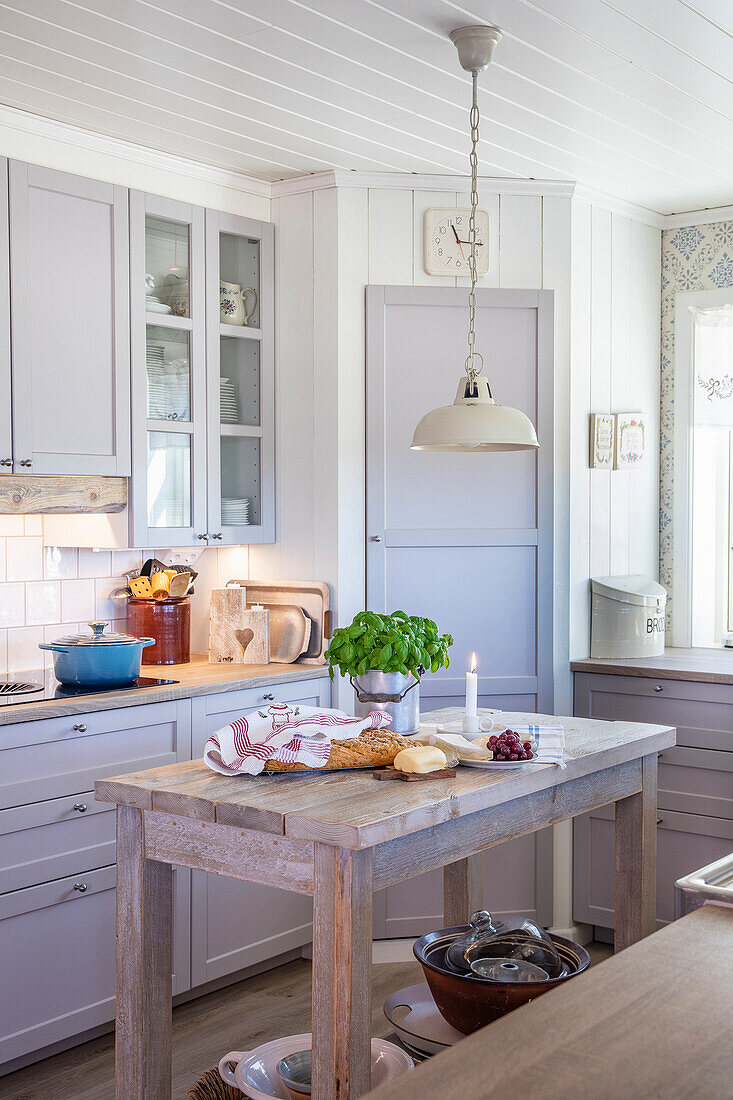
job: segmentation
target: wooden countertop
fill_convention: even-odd
[[[459,767],[456,778],[423,783],[376,783],[370,769],[282,775],[218,775],[199,759],[96,781],[96,799],[206,822],[224,824],[305,841],[313,841],[358,850],[419,833],[411,860],[433,859],[434,837],[421,831],[489,807],[496,807],[496,827],[503,823],[499,808],[524,796],[544,792],[546,801],[538,801],[536,812],[544,825],[566,816],[562,792],[566,784],[585,776],[592,788],[594,773],[621,766],[637,766],[641,777],[640,758],[675,745],[675,730],[667,726],[506,712],[503,717],[510,725],[532,723],[565,726],[565,769],[545,763],[504,771]],[[454,712],[450,709],[428,716],[438,721],[446,720]]]
[[[176,680],[175,684],[133,689],[123,688],[88,695],[14,704],[0,707],[0,726],[73,714],[80,714],[243,689],[275,685],[290,682],[320,678],[328,675],[328,667],[298,664],[240,665],[210,665],[206,655],[194,655],[186,665],[142,666],[140,676]]]
[[[731,1020],[733,1016],[733,907],[706,905],[469,1037],[400,1078],[367,1094],[372,1100],[438,1100],[458,1096],[463,1100],[534,1098],[541,1100],[618,1100],[622,1098],[681,1098],[733,1096],[731,1068]]]
[[[632,675],[660,679],[672,679],[725,684],[733,683],[733,649],[715,648],[680,648],[667,648],[662,656],[630,659],[609,659],[589,658],[571,662],[571,671],[627,676]]]

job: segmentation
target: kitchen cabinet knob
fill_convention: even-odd
[[[32,463],[33,464],[31,459],[20,460],[20,466],[25,467],[32,467]]]
[[[216,533],[212,535],[213,540],[214,539],[220,540],[224,537],[222,533]]]
[[[81,893],[87,892],[87,884],[82,882],[77,882],[79,883],[74,883],[73,887],[74,891]]]
[[[654,690],[656,693],[660,693],[664,691],[663,686],[659,685],[655,685]]]
[[[77,803],[73,805],[73,810],[84,814],[87,810],[87,805],[83,803]]]
[[[371,541],[378,543],[382,541],[382,536],[380,535],[374,535],[372,536],[371,537]]]
[[[207,540],[209,536],[208,535],[207,533],[202,533],[197,536],[199,540]]]
[[[272,693],[265,693],[262,698],[266,701],[273,701],[274,699],[274,694]]]
[[[663,823],[663,819],[660,817],[658,817],[656,822],[657,826],[661,825]]]
[[[13,461],[12,458],[8,458],[0,460],[0,465],[9,467],[13,465]]]
[[[74,731],[83,733],[87,731],[87,726],[83,722],[78,724],[74,724],[73,729]]]

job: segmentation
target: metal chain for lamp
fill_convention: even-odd
[[[469,267],[471,282],[469,297],[469,326],[468,341],[469,353],[466,360],[466,371],[469,382],[469,391],[472,395],[477,392],[476,379],[483,369],[483,357],[475,349],[476,291],[477,276],[476,259],[476,215],[479,201],[478,188],[478,159],[477,150],[479,139],[479,129],[480,115],[477,96],[478,86],[478,70],[473,70],[472,75],[472,104],[470,112],[471,144],[470,162],[471,170],[471,188],[469,228]],[[475,362],[480,359],[480,366]]]

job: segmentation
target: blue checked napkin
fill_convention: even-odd
[[[561,768],[567,768],[563,758],[564,752],[564,726],[543,726],[531,724],[510,726],[519,736],[521,741],[529,740],[535,748],[537,762],[555,764]]]

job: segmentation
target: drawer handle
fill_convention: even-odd
[[[275,697],[273,693],[265,693],[262,698],[266,701],[273,701]]]
[[[84,814],[87,810],[87,805],[83,803],[77,803],[73,805],[73,810]]]
[[[654,690],[656,693],[660,693],[664,690],[662,685],[655,685]]]
[[[83,733],[87,731],[87,725],[83,723],[73,725],[73,729],[74,731]]]
[[[87,884],[83,882],[78,882],[73,885],[74,891],[81,893],[87,892]]]

